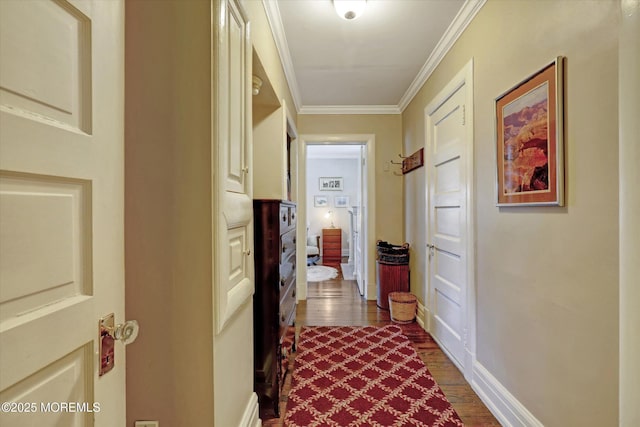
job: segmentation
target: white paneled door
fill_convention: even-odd
[[[426,124],[427,142],[427,186],[428,190],[427,217],[429,270],[428,279],[430,323],[431,333],[459,367],[464,370],[465,360],[465,349],[467,345],[470,277],[468,273],[469,253],[468,246],[470,237],[469,228],[469,167],[471,148],[468,114],[469,87],[463,81],[446,92],[427,108]]]
[[[251,253],[253,246],[253,174],[252,167],[251,73],[252,51],[248,18],[240,3],[234,0],[220,1],[217,61],[217,68],[214,75],[217,79],[217,122],[218,142],[216,146],[218,162],[216,181],[221,184],[214,189],[217,204],[222,208],[217,215],[215,233],[217,237],[214,253],[216,265],[215,296],[217,316],[216,329],[218,333],[222,331],[236,312],[250,299],[254,291],[253,260]]]
[[[0,5],[0,401],[4,403],[0,412],[0,424],[4,427],[125,426],[125,351],[120,341],[115,343],[115,366],[109,373],[99,377],[98,334],[99,318],[114,312],[116,323],[124,322],[124,280],[123,117],[124,3],[117,0],[39,0],[27,1],[1,0]]]

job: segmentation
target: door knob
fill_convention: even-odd
[[[432,258],[435,254],[435,250],[437,249],[435,245],[433,244],[428,244],[426,245],[428,250],[429,258]]]
[[[134,342],[137,338],[139,331],[139,323],[135,320],[129,320],[122,324],[117,325],[110,333],[114,339],[120,341],[126,345]]]
[[[114,341],[120,341],[126,345],[135,341],[139,332],[139,325],[137,321],[133,320],[127,321],[122,324],[115,325],[114,316],[114,312],[100,319],[99,324],[99,343],[100,364],[99,375],[101,376],[113,369],[115,360],[115,350]]]

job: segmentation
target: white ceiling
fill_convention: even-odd
[[[307,145],[307,158],[312,159],[337,159],[352,158],[356,159],[360,157],[361,144],[331,144],[330,143],[323,145]]]
[[[298,113],[398,113],[403,110],[482,5],[485,0],[368,0],[364,14],[356,20],[346,21],[336,14],[331,0],[263,0]]]

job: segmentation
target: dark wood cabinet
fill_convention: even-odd
[[[322,230],[322,264],[340,264],[342,255],[342,232],[341,228],[326,228]]]
[[[286,373],[288,357],[295,346],[296,273],[296,207],[294,203],[275,200],[254,200],[255,248],[254,338],[254,388],[259,398],[260,416],[263,419],[279,417],[279,397]]]

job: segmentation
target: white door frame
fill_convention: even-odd
[[[429,149],[431,142],[428,137],[429,117],[459,89],[464,85],[466,89],[465,116],[466,126],[466,186],[467,244],[466,242],[467,259],[466,274],[468,287],[466,295],[463,329],[464,333],[462,338],[465,352],[464,365],[461,369],[466,379],[471,382],[476,353],[476,294],[475,271],[475,220],[474,197],[474,143],[473,98],[473,57],[440,92],[430,101],[425,109],[425,156],[429,156]],[[432,332],[431,315],[433,302],[430,298],[430,272],[431,264],[427,262],[424,290],[426,308],[424,321],[428,331]],[[425,204],[427,213],[430,213],[430,204],[429,183],[425,181]],[[425,217],[426,240],[429,244],[430,223],[429,218]],[[429,159],[425,158],[425,165],[429,165]],[[428,179],[430,174],[426,173],[424,178]],[[428,248],[424,253],[428,256]]]
[[[306,230],[307,218],[306,205],[307,201],[306,186],[301,183],[306,180],[306,166],[307,146],[324,144],[343,145],[364,145],[366,149],[367,203],[362,209],[366,209],[366,242],[364,250],[366,254],[364,258],[365,286],[365,299],[376,299],[375,262],[375,134],[311,134],[307,135],[300,135],[298,139],[298,191],[297,207],[298,215],[297,232],[298,240],[306,238]],[[297,265],[299,266],[296,278],[298,301],[307,299],[306,266],[306,245],[297,244]]]

